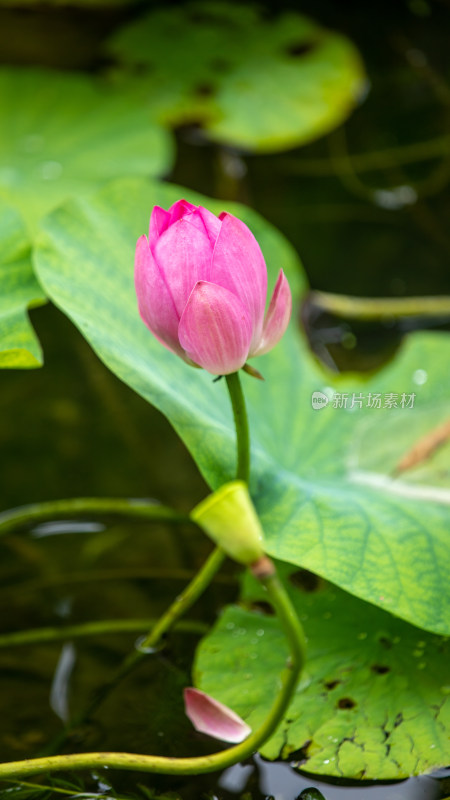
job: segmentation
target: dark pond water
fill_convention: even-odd
[[[450,294],[449,194],[446,190],[449,150],[439,158],[405,162],[400,151],[403,145],[436,138],[449,129],[450,95],[448,64],[449,9],[446,3],[408,2],[336,3],[303,2],[300,8],[327,25],[347,32],[361,49],[372,81],[369,98],[346,125],[345,141],[341,131],[308,147],[277,155],[249,156],[209,145],[195,128],[178,131],[178,158],[171,180],[214,196],[237,199],[252,205],[286,234],[300,252],[313,289],[367,296]],[[1,510],[41,500],[80,496],[151,496],[187,511],[207,490],[187,452],[164,419],[111,375],[60,313],[48,306],[31,314],[47,357],[44,369],[30,372],[8,371],[0,375]],[[88,518],[80,522],[36,526],[0,540],[0,623],[2,632],[104,619],[152,619],[160,614],[205,558],[209,545],[190,529]],[[134,645],[138,632],[79,638],[70,641],[0,649],[0,673],[2,688],[1,760],[24,758],[45,750]],[[92,716],[76,728],[64,746],[67,751],[102,748],[177,755],[205,753],[210,746],[186,722],[181,703],[182,686],[190,683],[190,668],[198,634],[180,631],[114,690]],[[286,764],[269,764],[258,756],[249,763],[196,781],[125,774],[84,775],[78,789],[136,797],[226,798],[293,800],[309,787],[319,787],[326,800],[433,800],[450,794],[450,780],[444,774],[388,785],[334,785],[298,773]],[[121,20],[126,12],[20,11],[0,9],[4,60],[93,68],[99,38]],[[300,313],[315,351],[331,367],[372,369],[391,355],[409,327],[448,327],[449,320],[354,324],[327,315],[311,302]],[[211,623],[220,607],[237,596],[237,577],[229,568],[212,585],[205,600],[191,611],[192,620]],[[342,155],[345,147],[356,153],[395,150],[394,157],[376,171],[361,159],[356,174],[336,174],[329,152]],[[48,796],[54,796],[82,778],[74,775],[55,781]],[[403,202],[398,186],[415,186],[415,202]],[[17,788],[0,791],[5,797],[20,794]]]

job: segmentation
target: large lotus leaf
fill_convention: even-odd
[[[295,572],[288,590],[304,626],[308,642],[306,668],[283,722],[261,751],[267,758],[289,757],[297,751],[298,764],[308,772],[357,779],[395,779],[431,771],[448,763],[450,727],[450,685],[449,678],[450,644],[448,639],[424,632],[327,584],[308,592],[296,587]],[[273,701],[287,653],[286,641],[276,618],[245,608],[229,606],[213,630],[200,644],[196,657],[195,678],[200,688],[233,708],[255,729],[264,718]],[[253,586],[246,591],[247,600],[259,600],[261,590]],[[306,575],[299,575],[299,586],[313,588]]]
[[[40,346],[28,319],[27,308],[39,305],[45,302],[44,294],[34,275],[31,262],[30,245],[25,225],[16,211],[0,202],[0,367],[35,367],[43,364]]]
[[[160,120],[171,125],[196,122],[205,128],[211,138],[249,150],[274,151],[301,144],[326,133],[341,123],[353,108],[365,82],[360,58],[355,48],[345,37],[320,27],[311,20],[292,11],[267,20],[253,6],[195,2],[180,7],[154,11],[119,31],[110,41],[109,50],[127,67],[138,67],[154,114]]]
[[[318,411],[311,408],[312,391],[330,388],[332,379],[315,362],[300,334],[295,313],[287,334],[274,350],[256,361],[266,380],[262,383],[244,374],[243,381],[248,404],[252,439],[251,493],[264,523],[267,553],[318,573],[356,595],[385,608],[415,624],[439,633],[450,631],[448,522],[450,493],[448,487],[450,443],[428,454],[427,461],[399,475],[392,469],[415,444],[446,418],[450,383],[450,339],[444,334],[411,335],[395,361],[365,382],[355,375],[339,381],[339,389],[357,394],[379,393],[384,403],[388,393],[414,397],[414,408],[367,408],[367,401],[352,408],[334,408],[332,403]],[[139,180],[115,182],[89,199],[73,202],[55,211],[45,221],[36,249],[36,266],[43,285],[57,305],[74,321],[105,363],[125,382],[164,413],[187,445],[208,482],[214,487],[233,477],[235,466],[235,437],[229,401],[224,381],[213,384],[209,373],[193,369],[158,344],[137,315],[133,281],[135,239],[147,229],[149,213],[154,203],[166,207],[182,195],[217,212],[224,205],[170,185],[153,185]],[[298,299],[302,277],[297,257],[283,237],[248,208],[228,206],[249,224],[262,246],[269,269],[269,285],[273,285],[279,266],[285,268]]]
[[[162,175],[169,169],[172,161],[171,135],[155,124],[137,96],[131,92],[110,92],[87,76],[34,69],[5,69],[0,69],[0,195],[19,208],[26,221],[33,226],[40,217],[69,196],[83,193],[98,182],[125,175]]]

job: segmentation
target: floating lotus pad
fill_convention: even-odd
[[[303,623],[308,640],[307,664],[301,682],[283,721],[274,735],[260,750],[268,758],[289,757],[296,752],[299,765],[308,772],[350,779],[391,780],[429,772],[448,763],[448,742],[450,731],[450,687],[449,676],[450,642],[446,639],[426,633],[329,585],[314,584],[310,576],[294,572],[285,564],[283,568],[294,604]],[[254,729],[261,723],[271,706],[277,681],[287,655],[285,638],[276,618],[235,606],[226,609],[212,632],[203,639],[196,656],[195,675],[198,687],[231,707]],[[259,587],[248,585],[244,594],[246,602],[263,600]]]
[[[172,126],[188,123],[199,123],[212,139],[251,151],[269,152],[286,149],[309,141],[326,133],[344,121],[354,107],[365,85],[364,71],[358,51],[345,37],[322,28],[311,20],[293,12],[266,18],[252,6],[200,2],[152,12],[119,31],[109,42],[108,52],[117,58],[122,66],[130,71],[137,70],[153,114],[159,121]]]

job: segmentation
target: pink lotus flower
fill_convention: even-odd
[[[251,729],[235,712],[200,690],[189,687],[184,690],[185,712],[196,730],[219,740],[235,743],[242,742],[251,733]]]
[[[137,241],[135,263],[135,281],[140,315],[149,329],[164,346],[191,364],[199,366],[216,375],[230,374],[242,368],[248,358],[266,353],[276,345],[286,330],[290,317],[292,301],[288,282],[281,269],[266,315],[264,316],[267,288],[267,270],[261,250],[255,238],[245,224],[230,214],[223,212],[217,217],[206,209],[179,199],[167,212],[156,205],[152,211],[148,238],[144,235]]]

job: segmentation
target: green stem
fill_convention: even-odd
[[[51,643],[102,635],[144,632],[154,625],[157,621],[146,619],[120,619],[116,620],[102,620],[60,627],[47,627],[7,633],[0,635],[0,649],[18,646],[26,646],[38,644]],[[208,630],[208,626],[201,621],[189,620],[175,622],[175,629],[183,633],[191,633],[195,635],[204,635]]]
[[[177,597],[148,634],[140,643],[140,649],[131,653],[121,666],[115,677],[115,682],[122,679],[130,670],[150,652],[156,648],[164,635],[175,625],[183,614],[192,606],[205,590],[224,561],[225,554],[218,546],[210,555],[206,562],[185,589]]]
[[[297,617],[283,586],[273,573],[260,578],[267,591],[269,599],[277,613],[288,642],[290,655],[281,677],[281,688],[267,717],[260,727],[243,742],[228,749],[206,756],[178,759],[129,753],[113,752],[99,752],[52,756],[0,764],[0,778],[17,778],[44,772],[67,770],[94,769],[104,767],[164,774],[198,774],[222,770],[244,760],[260,748],[276,729],[286,712],[296,687],[304,661],[305,645],[304,635]]]
[[[450,297],[446,296],[413,297],[395,298],[370,298],[354,297],[317,291],[312,291],[309,296],[311,301],[314,305],[339,317],[361,320],[381,320],[386,318],[399,317],[433,316],[450,315]]]
[[[236,477],[249,483],[250,461],[250,451],[249,428],[245,401],[238,372],[226,375],[226,379],[231,401],[236,431],[237,443],[237,464]]]
[[[4,535],[25,524],[35,524],[45,520],[56,519],[69,515],[98,514],[113,514],[150,520],[177,523],[184,523],[189,522],[189,517],[176,512],[169,508],[154,501],[139,499],[117,498],[73,498],[28,505],[0,513],[0,536]]]

